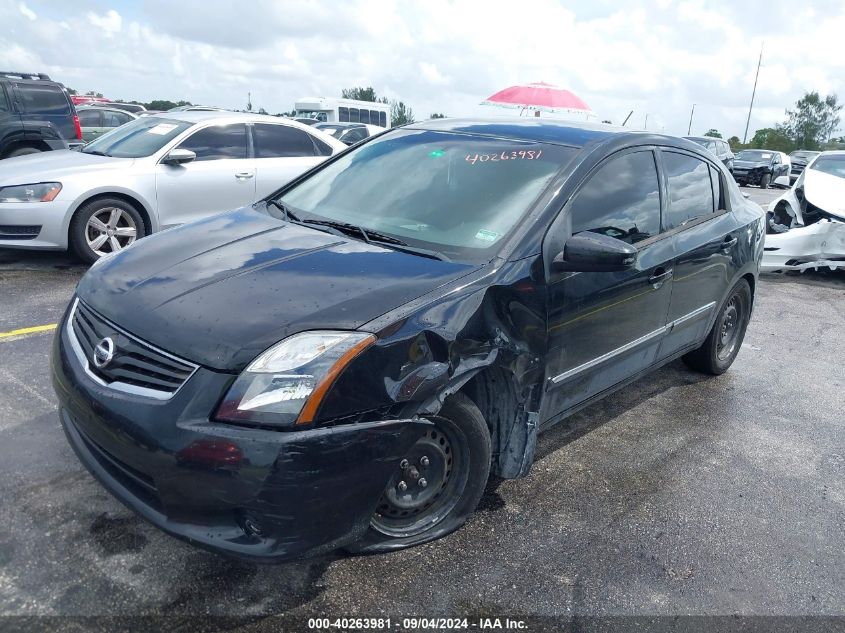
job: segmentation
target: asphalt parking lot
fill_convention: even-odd
[[[276,614],[348,616],[459,616],[730,615],[845,615],[845,422],[842,417],[845,346],[845,273],[768,275],[759,284],[754,315],[742,350],[732,370],[718,378],[706,378],[677,362],[637,382],[541,436],[537,462],[525,480],[491,482],[478,512],[462,530],[438,542],[399,553],[366,557],[334,555],[277,566],[259,566],[235,562],[196,549],[163,534],[133,515],[99,486],[75,458],[61,431],[49,379],[48,354],[52,332],[7,333],[57,322],[85,268],[64,255],[0,251],[0,341],[0,615],[246,615],[258,618]],[[755,200],[766,203],[779,193],[746,188]]]

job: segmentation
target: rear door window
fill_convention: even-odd
[[[317,155],[315,146],[308,133],[292,126],[281,124],[266,124],[258,123],[253,126],[255,144],[256,158],[299,157],[305,156],[310,157]]]
[[[645,150],[625,154],[604,164],[577,193],[571,208],[573,234],[585,231],[603,234],[633,244],[657,235],[660,231],[660,200],[658,175],[652,150]]]
[[[126,123],[132,119],[129,115],[123,112],[108,111],[104,111],[104,127],[117,127]]]
[[[80,126],[85,127],[102,127],[101,118],[102,112],[94,110],[79,110],[78,114]]]
[[[228,125],[213,126],[200,130],[183,141],[179,148],[194,151],[197,156],[196,161],[203,161],[227,159],[247,159],[247,136],[245,124],[232,124]]]
[[[69,114],[70,110],[68,99],[62,89],[55,85],[32,83],[34,84],[17,84],[17,88],[20,95],[24,112],[28,114],[63,115]]]
[[[664,222],[666,231],[679,227],[691,221],[714,213],[715,208],[713,187],[708,164],[702,160],[685,154],[664,151],[662,155],[669,193],[669,203]]]
[[[11,111],[10,102],[6,94],[4,86],[0,84],[0,112],[7,112]]]

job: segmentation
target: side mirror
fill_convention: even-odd
[[[610,272],[628,270],[636,264],[638,252],[634,246],[615,238],[602,234],[585,231],[569,237],[564,246],[564,250],[555,257],[552,263],[552,270],[556,272]]]
[[[196,153],[190,150],[177,148],[172,150],[166,155],[162,161],[162,163],[170,165],[177,165],[190,162],[196,159]]]

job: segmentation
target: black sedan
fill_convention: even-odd
[[[343,547],[358,552],[384,551],[426,542],[455,530],[474,512],[490,473],[507,478],[526,476],[532,464],[537,433],[676,357],[707,374],[726,372],[740,349],[752,309],[764,237],[763,212],[743,197],[724,166],[702,147],[684,139],[546,120],[437,120],[395,129],[327,160],[260,203],[149,237],[95,264],[82,280],[55,337],[51,369],[66,435],[82,462],[118,498],[161,529],[201,546],[251,560],[282,560]]]

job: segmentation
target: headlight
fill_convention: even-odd
[[[61,183],[53,182],[42,183],[19,185],[4,187],[0,188],[0,203],[42,202],[48,202],[54,200],[62,188]]]
[[[271,347],[254,360],[235,381],[217,410],[216,418],[224,421],[257,423],[262,425],[287,426],[310,423],[314,418],[322,398],[340,373],[358,354],[375,341],[373,334],[343,331],[310,331],[292,336]]]

